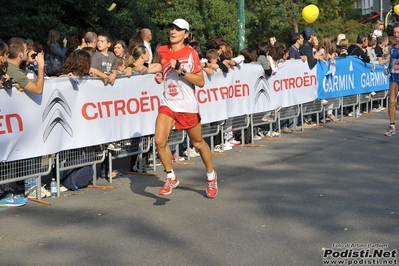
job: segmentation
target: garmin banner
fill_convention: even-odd
[[[332,64],[330,63],[328,67],[322,62],[319,61],[317,65],[317,75],[319,83],[318,94],[318,98],[322,99],[335,98],[343,96],[348,96],[356,94],[360,94],[386,90],[389,88],[389,76],[384,74],[384,66],[380,66],[377,62],[374,72],[372,69],[372,64],[363,62],[360,58],[353,56],[349,56],[345,58],[336,58],[336,63]]]

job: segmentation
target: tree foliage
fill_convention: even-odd
[[[111,1],[99,0],[89,2],[78,0],[31,0],[29,1],[10,1],[0,9],[0,26],[1,38],[5,40],[15,36],[31,38],[45,45],[49,29],[55,28],[59,30],[62,38],[66,36],[69,40],[81,30],[91,30],[97,32],[107,32],[116,39],[128,40],[142,28],[150,28],[153,33],[153,43],[167,42],[168,38],[168,24],[178,17],[185,18],[190,24],[191,30],[204,48],[208,46],[211,39],[216,36],[223,36],[232,46],[237,53],[238,41],[238,6],[237,1],[218,0],[114,0],[116,6],[114,10],[108,11]],[[358,33],[370,33],[373,28],[372,23],[358,24],[363,17],[353,10],[355,0],[332,0],[328,1],[316,0],[246,0],[245,5],[246,37],[248,47],[260,41],[266,41],[272,35],[289,43],[296,22],[300,31],[307,26],[313,27],[319,37],[326,35],[334,37],[341,32],[346,32],[352,42]],[[302,9],[309,4],[316,4],[320,10],[320,15],[316,22],[310,25],[303,20],[301,14]]]

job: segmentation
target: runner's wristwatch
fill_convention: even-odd
[[[181,71],[181,75],[180,73],[179,76],[183,76],[184,77],[185,76],[187,72],[186,69],[183,68]]]

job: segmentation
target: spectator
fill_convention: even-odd
[[[219,68],[218,59],[219,61],[219,56],[218,52],[214,49],[209,49],[206,54],[206,58],[208,61],[211,68],[215,69]]]
[[[82,47],[84,48],[80,49],[90,54],[91,57],[97,52],[96,48],[94,48],[90,46],[85,46],[87,47]]]
[[[98,76],[104,80],[104,84],[110,83],[114,83],[117,73],[117,62],[115,54],[112,52],[108,51],[111,45],[111,37],[107,34],[99,34],[97,38],[97,47],[98,51],[92,56],[92,67],[94,70],[94,74]]]
[[[321,41],[320,50],[319,48],[320,55],[320,59],[318,60],[322,60],[328,67],[328,63],[327,60],[329,60],[334,63],[335,63],[335,59],[334,59],[336,51],[336,46],[331,40],[329,36],[324,36]]]
[[[68,56],[62,69],[61,70],[60,75],[67,76],[76,76],[81,78],[82,77],[88,75],[90,70],[91,64],[91,55],[87,52],[81,49],[82,50],[75,50]]]
[[[225,57],[224,54],[226,51],[227,42],[224,38],[220,37],[216,37],[211,40],[211,48],[215,49],[218,53],[219,55],[219,59],[218,63],[219,67],[222,71],[226,73],[229,72],[230,66],[234,66],[237,65],[236,62]]]
[[[65,37],[62,42],[62,48],[61,46],[58,42],[60,38],[60,34],[58,30],[53,29],[49,31],[47,42],[48,50],[47,54],[58,57],[61,62],[60,64],[60,68],[58,70],[55,65],[53,67],[47,66],[48,68],[47,72],[48,71],[47,75],[52,76],[56,76],[60,70],[64,63],[67,50],[66,45],[67,47],[67,40]],[[50,62],[46,62],[47,65]]]
[[[368,46],[366,48],[366,53],[369,58],[370,58],[370,62],[373,66],[373,68],[375,68],[375,64],[378,59],[377,60],[377,56],[375,52],[375,48],[377,44],[377,41],[375,39],[371,38],[368,43]]]
[[[368,39],[367,35],[363,34],[359,34],[357,37],[356,44],[353,44],[348,47],[348,55],[351,55],[356,56],[362,59],[364,62],[369,63],[370,61],[370,57],[366,54],[365,50],[368,45]]]
[[[276,41],[276,38],[273,34],[270,38],[269,36],[269,42],[271,47],[275,45]]]
[[[337,37],[337,42],[336,40],[337,45],[340,45],[340,41],[344,39],[346,39],[346,35],[341,33],[341,35],[340,33]]]
[[[129,58],[127,66],[131,68],[133,72],[144,73],[150,72],[154,73],[162,70],[161,65],[158,63],[154,63],[148,64],[149,58],[149,52],[147,48],[143,45],[138,45],[140,46],[137,46],[133,49],[132,54]]]
[[[375,50],[375,54],[377,58],[378,63],[382,66],[387,64],[389,61],[389,55],[388,57],[384,59],[384,55],[383,51],[385,48],[386,44],[385,40],[388,39],[383,36],[379,36],[376,40],[377,43],[374,49]]]
[[[313,51],[313,47],[312,42],[315,36],[315,31],[308,27],[306,27],[303,31],[302,36],[303,34],[304,39],[303,44],[300,49],[300,54],[306,56],[309,68],[311,69],[316,65],[317,61],[319,58],[319,53],[314,54]]]
[[[207,59],[207,58],[204,57],[201,47],[199,43],[195,41],[192,41],[188,44],[194,49],[195,49],[200,59],[201,65],[201,66],[205,72],[206,73],[209,75],[214,75],[214,70],[211,66],[211,65]]]
[[[116,57],[119,57],[126,61],[129,57],[130,55],[126,50],[126,45],[124,41],[122,40],[117,40],[114,45],[113,47],[113,51]]]
[[[12,87],[11,81],[9,75],[7,74],[8,62],[7,64],[8,54],[8,48],[7,44],[2,41],[0,41],[0,87],[11,89]]]
[[[153,53],[151,47],[152,33],[150,29],[146,28],[145,28],[141,30],[140,34],[143,41],[144,45],[147,49],[148,50],[149,58],[147,62],[145,62],[149,64],[152,63],[153,55]]]
[[[28,61],[28,54],[32,51],[28,51],[27,46],[24,39],[15,37],[8,41],[9,52],[8,61],[7,59],[8,65],[7,74],[13,79],[16,84],[16,87],[20,90],[25,90],[37,94],[42,94],[44,85],[44,58],[43,53],[39,53],[35,56],[35,60],[38,66],[38,73],[37,78],[35,82],[30,81],[26,75],[26,73],[22,70],[19,67],[23,61]]]
[[[304,63],[307,59],[306,55],[301,55],[299,50],[300,48],[303,44],[304,39],[302,35],[299,33],[293,33],[291,36],[292,45],[290,46],[289,50],[289,54],[288,58],[293,60],[300,59],[301,59]]]
[[[134,48],[135,47],[140,45],[144,45],[144,41],[141,36],[141,34],[137,34],[133,36],[132,36],[129,41],[129,44],[127,49],[129,53],[130,54],[131,54]]]
[[[36,53],[35,59],[31,59],[34,52],[32,50],[28,50],[26,42],[23,38],[13,37],[8,42],[8,61],[7,75],[12,78],[15,83],[16,88],[21,91],[25,90],[32,93],[37,94],[42,94],[44,85],[44,58],[43,53]],[[26,72],[25,72],[19,67],[22,63],[25,67],[27,62],[31,60],[35,60],[37,64],[37,77],[35,81],[31,81],[27,76]],[[28,192],[33,186],[35,184],[36,178],[31,178],[24,181],[25,186],[24,187],[26,192],[29,194]],[[43,187],[42,192],[44,196],[46,191]],[[28,57],[30,58],[28,61]]]
[[[371,35],[372,39],[376,40],[378,37],[382,36],[382,34],[384,27],[384,22],[381,20],[377,20],[375,24],[373,33]]]
[[[347,39],[345,38],[343,39],[341,39],[338,44],[341,48],[341,53],[340,51],[339,56],[343,57],[348,55],[347,48],[348,50],[349,44],[349,43]]]
[[[114,53],[117,58],[118,72],[118,74],[125,74],[129,77],[132,73],[132,69],[126,67],[128,63],[128,60],[131,54],[126,51],[126,45],[124,41],[122,40],[117,40],[114,45],[113,49]]]
[[[258,56],[256,61],[263,67],[264,71],[266,77],[270,77],[272,73],[272,69],[271,68],[270,63],[267,58],[269,51],[270,48],[267,42],[260,42],[259,44],[258,42],[257,52]]]
[[[94,32],[89,31],[85,33],[84,38],[84,45],[82,42],[81,48],[88,47],[96,48],[97,46],[98,37],[96,33]]]
[[[27,45],[27,47],[29,51],[28,56],[28,60],[25,62],[27,75],[30,80],[35,81],[37,77],[38,73],[38,66],[35,60],[36,57],[38,53],[43,53],[43,48],[41,44],[37,42],[32,42]],[[44,77],[47,77],[46,73]]]

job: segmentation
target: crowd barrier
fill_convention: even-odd
[[[162,92],[162,86],[156,84],[152,74],[118,78],[113,86],[104,86],[97,78],[87,78],[79,79],[65,77],[46,81],[43,95],[33,95],[29,93],[21,93],[14,89],[10,91],[0,90],[0,103],[2,107],[0,111],[0,185],[26,179],[32,177],[39,177],[36,182],[40,183],[40,177],[50,173],[52,165],[55,164],[58,184],[61,171],[86,165],[95,165],[104,161],[108,153],[105,142],[120,141],[123,149],[119,152],[111,152],[108,157],[110,168],[110,181],[112,182],[112,160],[150,151],[154,145],[153,134],[156,115]],[[329,69],[320,64],[311,71],[301,60],[289,61],[282,65],[277,73],[269,78],[265,78],[261,66],[246,64],[234,68],[227,74],[218,71],[214,76],[207,76],[204,88],[196,88],[203,124],[203,136],[211,138],[213,148],[213,137],[230,130],[241,130],[242,144],[244,140],[244,130],[256,126],[273,123],[285,119],[301,117],[341,108],[356,105],[363,101],[382,100],[387,97],[388,79],[378,74],[384,70],[378,68],[371,76],[368,67],[357,58],[350,57],[344,60],[337,60],[336,73],[328,73]],[[186,139],[184,131],[172,131],[167,143],[177,146]],[[356,71],[349,74],[338,71],[341,63]],[[155,149],[152,149],[153,157],[153,169],[156,170]],[[327,99],[329,103],[326,107],[321,104],[320,99]],[[96,171],[92,179],[95,185],[97,175]],[[375,95],[370,97],[370,91],[376,91]],[[364,73],[368,75],[369,80],[365,81]],[[363,70],[353,66],[363,65]],[[38,157],[41,163],[33,163]],[[91,130],[102,133],[94,135]],[[219,121],[225,121],[223,126]],[[364,80],[358,82],[357,78]]]

